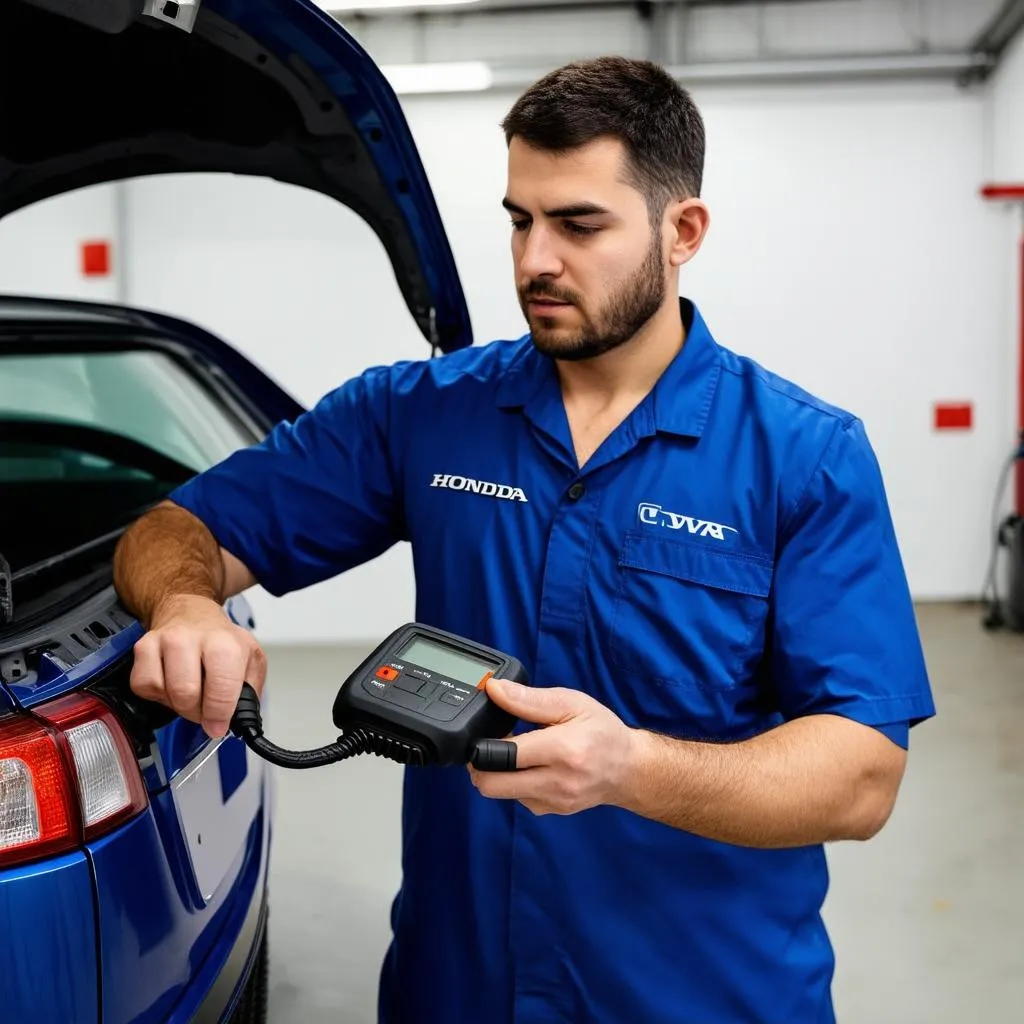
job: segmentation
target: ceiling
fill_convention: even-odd
[[[928,75],[959,79],[963,84],[987,78],[1008,42],[1024,25],[1024,0],[314,0],[341,20],[381,63],[483,61],[514,73],[507,85],[536,73],[536,65],[585,55],[585,47],[629,53],[630,47],[670,67],[685,67],[690,78],[694,69],[710,78],[743,77],[851,78],[882,74]]]

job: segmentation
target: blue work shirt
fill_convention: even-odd
[[[717,344],[693,304],[682,299],[687,341],[649,395],[579,470],[553,362],[535,350],[529,337],[474,347],[441,358],[372,369],[328,394],[309,412],[174,493],[275,595],[316,583],[408,540],[414,558],[417,619],[509,652],[524,662],[534,685],[579,688],[610,708],[627,724],[690,740],[741,741],[796,717],[827,713],[879,728],[905,746],[909,726],[935,713],[917,628],[878,465],[861,422]],[[825,1024],[834,1020],[830,994],[834,955],[820,913],[828,885],[824,848],[752,849],[709,840],[612,807],[537,817],[517,802],[484,798],[459,767],[404,770],[402,884],[392,909],[394,936],[381,976],[381,1019],[389,1024],[634,1024]]]

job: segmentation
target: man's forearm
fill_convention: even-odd
[[[795,720],[747,741],[729,744],[683,741],[637,730],[635,758],[619,804],[630,811],[705,837],[736,845],[767,848],[791,847],[845,839],[868,839],[882,827],[890,814],[903,771],[906,753],[877,731],[842,718],[822,715]]]
[[[114,583],[122,603],[148,627],[160,604],[171,596],[186,595],[206,597],[219,602],[224,600],[224,567],[218,544],[202,523],[185,510],[171,504],[163,504],[152,510],[132,525],[121,538],[114,558]]]

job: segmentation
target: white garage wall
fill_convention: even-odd
[[[976,198],[985,170],[985,98],[946,85],[887,85],[750,90],[717,87],[698,94],[708,124],[709,146],[705,196],[714,214],[708,246],[684,273],[683,290],[699,301],[719,339],[864,416],[883,465],[914,591],[919,598],[959,597],[978,593],[986,565],[990,498],[1008,439],[1005,326],[1000,220]],[[269,182],[210,178],[133,182],[129,202],[132,300],[192,317],[231,339],[307,403],[365,365],[427,353],[402,305],[382,249],[363,223],[323,198]],[[512,95],[409,100],[406,108],[444,216],[468,294],[478,342],[522,332],[508,258],[506,217],[498,205],[504,185],[504,147],[497,125]],[[398,550],[344,578],[278,601],[255,595],[265,636],[277,640],[360,639],[379,635],[413,610],[413,587],[407,551]],[[933,435],[930,405],[941,398],[976,402],[976,428],[968,434]]]
[[[84,277],[81,271],[81,243],[93,241],[113,241],[115,226],[115,193],[109,185],[84,189],[72,195],[57,197],[16,212],[0,220],[0,293],[42,295],[54,297],[109,301],[117,297],[117,275]],[[116,246],[112,251],[112,271],[117,269],[121,253]]]

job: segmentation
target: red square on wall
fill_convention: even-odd
[[[82,261],[82,272],[84,276],[107,276],[110,272],[110,246],[108,242],[87,242],[82,244],[81,257]]]
[[[949,402],[945,403],[936,403],[934,407],[934,429],[951,429],[966,430],[972,428],[973,414],[973,408],[971,402]]]

